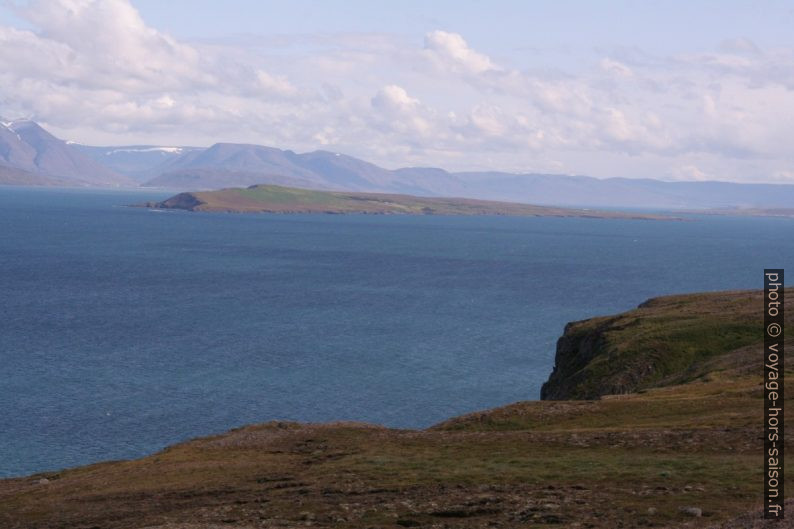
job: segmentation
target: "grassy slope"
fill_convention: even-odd
[[[623,393],[663,385],[687,382],[714,370],[729,367],[721,364],[732,358],[723,354],[727,351],[735,350],[758,342],[762,323],[762,296],[760,292],[729,292],[672,296],[650,300],[634,310],[614,316],[595,318],[569,324],[557,347],[556,367],[545,390],[551,398],[592,398],[606,394]],[[740,355],[740,359],[749,360],[751,355]]]
[[[759,507],[761,458],[759,443],[762,408],[760,322],[749,319],[757,334],[754,343],[732,350],[731,345],[708,352],[696,375],[683,377],[689,382],[591,401],[532,401],[458,417],[424,431],[395,430],[356,424],[305,425],[281,422],[245,427],[226,434],[187,442],[140,460],[102,464],[0,482],[0,527],[160,527],[164,528],[283,527],[397,528],[402,527],[705,527]],[[634,344],[634,356],[644,355],[648,339],[688,349],[694,336],[697,352],[710,344],[699,331],[712,332],[715,321],[730,324],[745,307],[756,307],[754,293],[734,293],[666,298],[650,302],[654,317],[632,325],[653,331],[634,342],[620,342],[627,350]],[[690,505],[704,509],[703,518],[686,517],[679,509]],[[623,317],[636,318],[636,311]]]
[[[247,188],[234,188],[204,192],[183,193],[162,202],[148,205],[156,207],[186,209],[194,211],[298,213],[356,213],[379,214],[495,215],[530,216],[547,216],[615,218],[668,219],[670,217],[629,213],[538,206],[523,204],[469,199],[424,197],[393,194],[316,191],[271,185],[260,185]]]
[[[78,185],[81,183],[69,180],[30,172],[10,167],[0,165],[0,185],[34,186],[41,185],[57,186],[60,185]]]

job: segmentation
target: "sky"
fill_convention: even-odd
[[[207,146],[219,141],[253,143],[304,152],[319,149],[350,154],[386,167],[437,166],[452,170],[490,170],[685,180],[794,183],[794,1],[500,1],[307,1],[276,2],[257,0],[0,0],[0,117],[34,119],[61,138],[93,145],[153,144]]]

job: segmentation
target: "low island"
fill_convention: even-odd
[[[238,528],[495,528],[767,527],[760,518],[762,482],[762,291],[734,291],[655,298],[626,313],[570,323],[558,343],[555,369],[543,390],[543,400],[523,402],[453,418],[425,430],[401,430],[356,423],[310,424],[278,422],[247,426],[222,434],[181,443],[142,459],[104,463],[0,481],[0,528],[202,529]],[[794,307],[789,302],[786,313],[791,326]],[[787,401],[794,393],[790,381],[786,389]],[[794,289],[787,289],[787,300],[794,300]]]
[[[412,195],[311,190],[271,185],[255,185],[245,188],[229,188],[215,191],[183,192],[161,202],[146,202],[143,207],[159,209],[178,209],[192,211],[245,213],[315,213],[338,214],[398,214],[421,215],[480,215],[570,217],[633,219],[672,220],[669,216],[627,212],[555,207],[462,198],[421,197]]]

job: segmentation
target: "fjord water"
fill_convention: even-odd
[[[398,427],[424,427],[454,415],[524,399],[535,399],[553,365],[554,345],[566,322],[630,309],[649,297],[680,292],[761,287],[762,268],[794,265],[794,220],[769,218],[698,217],[692,222],[543,218],[204,214],[154,211],[121,206],[168,196],[158,192],[88,191],[0,187],[0,425],[0,476],[10,476],[104,460],[141,456],[180,440],[223,431],[242,424],[280,419],[307,421],[358,420]]]

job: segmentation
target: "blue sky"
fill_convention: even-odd
[[[508,54],[523,47],[559,48],[588,51],[594,47],[637,46],[650,51],[666,53],[713,47],[724,39],[748,37],[761,46],[794,45],[794,3],[779,1],[667,1],[663,2],[559,0],[553,1],[405,1],[316,1],[266,2],[254,0],[233,0],[224,2],[208,0],[139,0],[133,2],[147,22],[157,28],[185,38],[220,37],[242,33],[263,34],[281,34],[336,32],[388,32],[419,35],[440,28],[463,34],[472,45],[494,55]]]
[[[493,169],[687,180],[794,182],[794,154],[788,144],[794,127],[794,2],[767,1],[635,2],[537,1],[533,2],[405,1],[286,2],[183,0],[38,0],[0,3],[0,57],[6,71],[0,74],[0,116],[31,116],[61,136],[84,143],[105,144],[153,143],[207,145],[217,141],[240,141],[301,150],[338,150],[387,166],[432,165],[459,170]]]

